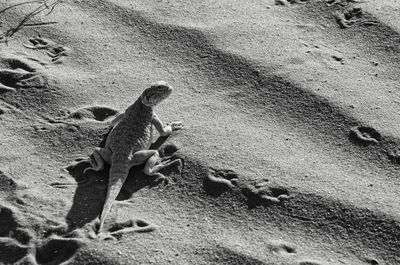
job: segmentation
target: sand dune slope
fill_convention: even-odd
[[[346,264],[400,264],[400,185],[399,181],[400,145],[400,36],[399,3],[393,0],[377,1],[322,0],[210,1],[132,1],[116,0],[82,1],[61,1],[49,14],[40,13],[29,22],[37,24],[23,28],[0,46],[0,264],[286,264],[309,265]],[[174,166],[162,172],[174,182],[165,188],[143,173],[140,166],[132,169],[106,224],[111,240],[100,240],[95,232],[106,191],[109,167],[99,172],[82,173],[88,164],[83,163],[74,168],[68,167],[75,159],[88,157],[95,147],[104,145],[111,121],[137,98],[149,84],[163,79],[174,87],[174,93],[155,110],[164,122],[182,120],[185,127],[168,137],[159,137],[151,147],[183,161],[183,167]],[[42,3],[33,2],[16,6],[0,13],[2,32],[14,27]],[[0,7],[4,9],[24,1],[2,1]]]

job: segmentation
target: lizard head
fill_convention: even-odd
[[[145,89],[141,96],[141,100],[144,105],[151,107],[153,107],[157,105],[168,97],[172,92],[172,88],[167,82],[163,81],[158,81],[150,86],[149,88]]]

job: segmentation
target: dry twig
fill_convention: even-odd
[[[11,9],[22,5],[33,4],[40,4],[36,8],[25,16],[17,25],[6,30],[0,34],[0,43],[7,43],[10,38],[24,27],[30,27],[47,25],[57,23],[55,22],[37,22],[31,23],[30,21],[36,16],[44,11],[49,10],[46,16],[52,13],[55,7],[64,0],[55,0],[51,1],[43,0],[31,0],[33,1],[28,1],[12,5],[0,11],[0,15]]]

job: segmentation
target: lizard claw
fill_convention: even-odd
[[[172,131],[175,131],[180,129],[183,128],[183,123],[180,121],[176,121],[178,122],[172,122],[169,124],[171,127]]]
[[[162,176],[158,176],[155,180],[156,183],[158,183],[162,184],[161,190],[163,190],[169,186],[171,185],[172,181],[171,179],[163,175]]]

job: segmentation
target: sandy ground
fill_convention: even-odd
[[[400,144],[400,2],[396,0],[369,1],[331,0],[290,1],[256,0],[186,1],[164,0],[107,0],[91,1],[67,0],[58,5],[50,14],[40,13],[29,22],[58,22],[44,26],[24,27],[0,47],[0,264],[287,264],[310,265],[357,264],[400,264],[400,184],[399,180]],[[124,226],[138,227],[136,232],[116,236],[114,240],[98,240],[95,224],[102,207],[107,187],[108,170],[83,174],[84,166],[68,171],[66,167],[79,157],[87,157],[104,141],[111,120],[135,101],[144,89],[157,80],[165,80],[175,88],[173,94],[155,110],[164,122],[183,121],[185,127],[166,138],[159,138],[152,148],[179,147],[175,155],[184,161],[183,167],[173,167],[162,172],[174,181],[164,189],[141,172],[141,167],[133,168],[118,199],[124,202],[115,204],[106,223],[108,231],[117,232]],[[41,3],[31,3],[12,8],[0,14],[1,31],[15,26]],[[0,1],[1,9],[24,1]]]

